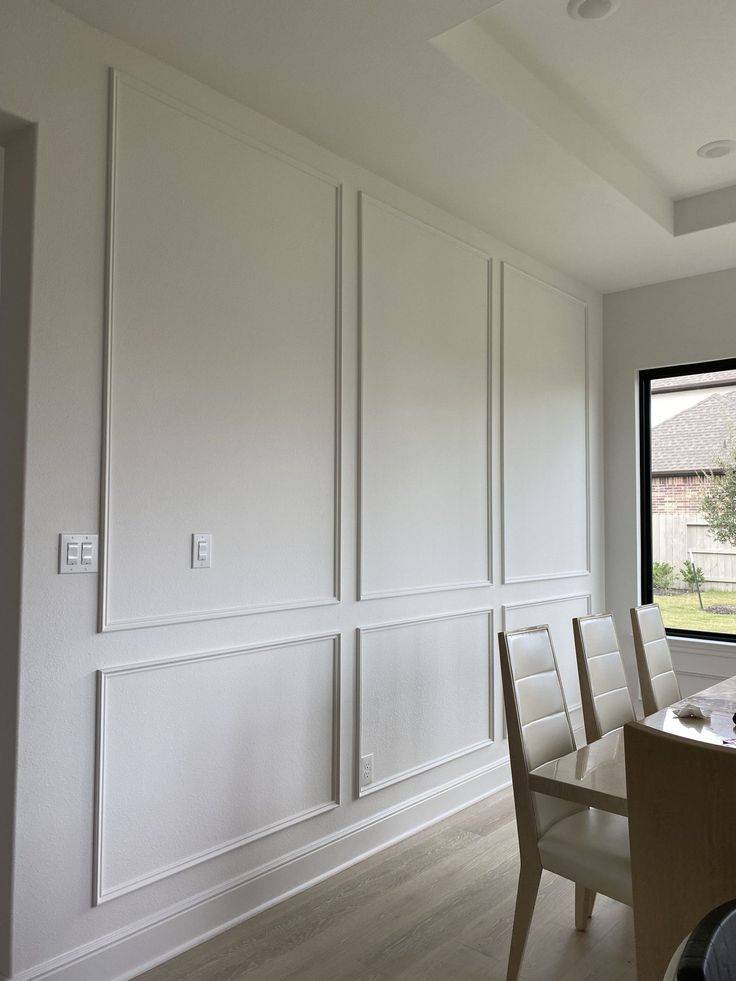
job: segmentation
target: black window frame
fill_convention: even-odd
[[[646,604],[654,602],[653,584],[652,529],[651,423],[651,382],[657,379],[728,370],[736,370],[736,357],[681,365],[670,365],[663,367],[639,370],[639,463],[640,499],[640,543],[641,603]],[[667,636],[687,638],[695,640],[709,640],[736,645],[736,633],[725,633],[666,627]]]

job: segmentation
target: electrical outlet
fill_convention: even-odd
[[[360,758],[360,783],[361,787],[369,785],[373,782],[373,753]]]

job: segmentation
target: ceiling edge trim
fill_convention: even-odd
[[[736,222],[736,184],[723,188],[709,191],[679,199],[674,202],[674,235],[679,236]]]
[[[482,26],[477,18],[465,22],[431,39],[430,43],[468,75],[491,89],[495,96],[518,111],[555,141],[568,153],[580,161],[655,221],[670,234],[675,234],[674,203],[667,193],[646,173],[612,143],[610,139],[593,126],[545,84]]]

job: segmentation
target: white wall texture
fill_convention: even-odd
[[[638,373],[641,369],[733,357],[736,352],[734,313],[736,306],[736,270],[728,270],[607,295],[604,299],[606,564],[606,603],[616,616],[620,639],[625,649],[629,681],[636,691],[637,681],[628,608],[639,602],[639,509],[637,391]],[[736,673],[736,657],[730,644],[672,639],[673,657],[683,690],[690,693]]]
[[[12,963],[0,967],[15,979],[46,977],[93,981],[125,977],[504,784],[508,779],[494,632],[503,626],[552,620],[571,705],[578,705],[569,617],[603,605],[601,296],[444,212],[38,0],[3,0],[0,10],[0,108],[38,124],[13,907]],[[102,597],[96,577],[56,575],[57,533],[97,531],[106,542]],[[113,110],[110,277],[106,280],[109,67],[119,70]],[[213,569],[194,572],[187,567],[191,532],[214,534]],[[374,755],[374,785],[357,790],[356,754]]]

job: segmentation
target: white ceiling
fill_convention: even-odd
[[[715,139],[736,138],[736,61],[736,4],[731,0],[623,0],[620,9],[608,19],[595,24],[559,16],[562,3],[533,0],[506,0],[483,18],[498,39],[585,113],[656,177],[671,196],[680,197],[736,183],[736,155],[708,161],[696,156],[697,147]]]
[[[677,236],[672,234],[672,199],[689,195],[691,211],[699,206],[692,195],[736,184],[736,156],[715,160],[698,159],[694,150],[709,139],[736,138],[736,4],[729,0],[622,0],[619,12],[601,22],[575,21],[565,15],[566,0],[415,0],[135,0],[56,0],[57,4],[90,23],[162,59],[228,95],[406,187],[526,251],[606,291],[736,266],[736,223]]]

